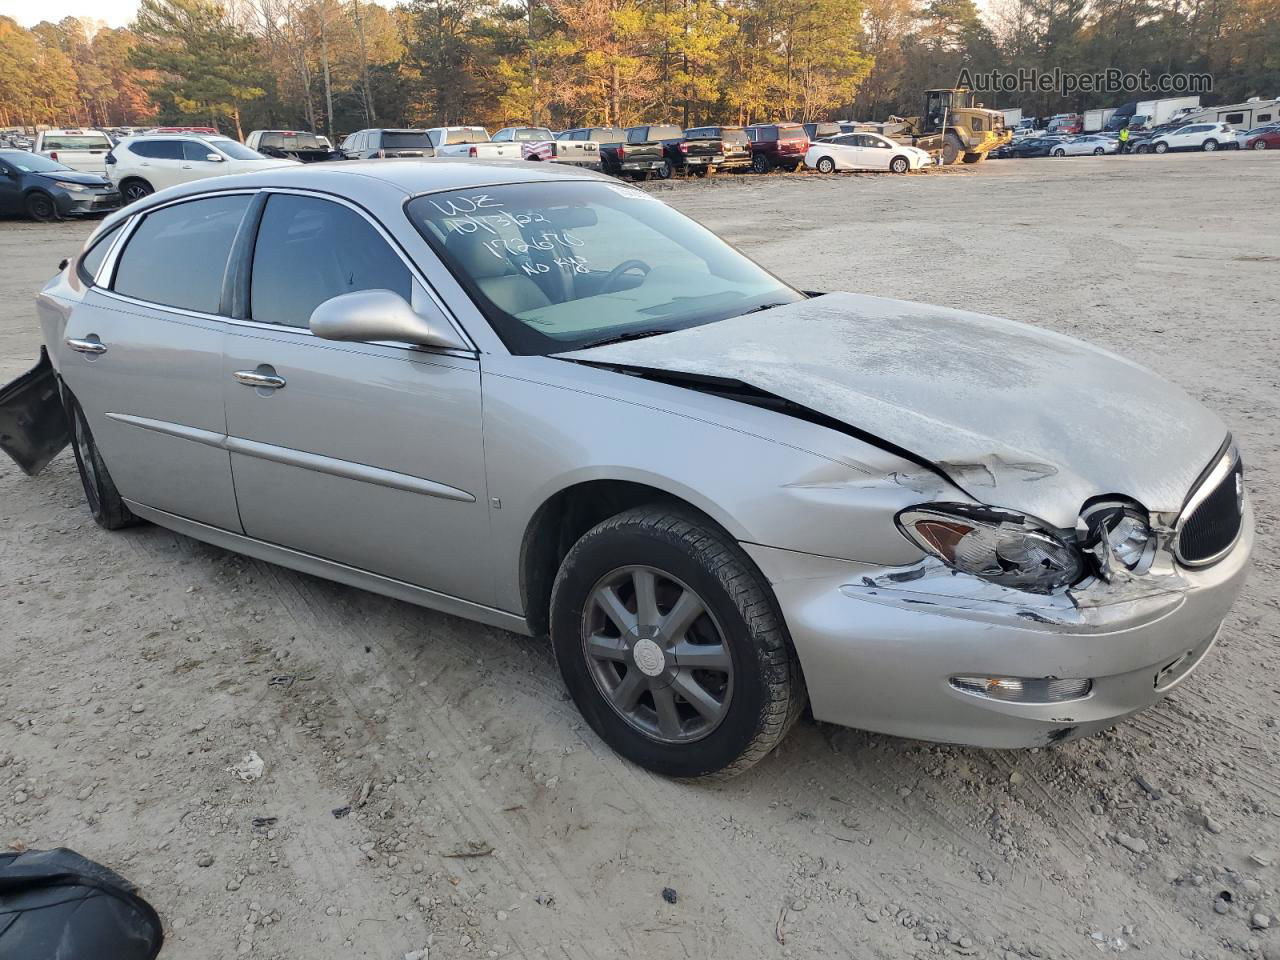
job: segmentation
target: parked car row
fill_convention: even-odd
[[[1217,122],[1198,124],[1167,124],[1131,134],[1122,152],[1141,154],[1186,151],[1214,152],[1220,150],[1259,149],[1280,149],[1280,124],[1271,124],[1247,130],[1235,130],[1230,124]],[[993,152],[992,156],[999,158],[1059,157],[1121,153],[1121,142],[1116,131],[1074,136],[1042,135],[1019,138]]]

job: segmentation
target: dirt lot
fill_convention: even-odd
[[[934,175],[736,178],[653,187],[804,289],[847,289],[1002,314],[1094,340],[1148,364],[1218,410],[1244,446],[1260,530],[1255,571],[1213,657],[1165,703],[1109,733],[1049,750],[1012,753],[937,747],[802,721],[778,752],[745,777],[713,787],[665,782],[617,760],[577,718],[545,645],[225,553],[151,526],[110,535],[91,524],[68,453],[34,481],[0,464],[0,844],[68,845],[134,878],[167,921],[166,958],[398,959],[429,946],[430,957],[685,958],[975,956],[989,958],[1076,958],[1134,949],[1158,958],[1280,957],[1280,734],[1277,577],[1280,386],[1276,306],[1280,229],[1265,202],[1280,181],[1280,157],[1270,153],[995,162]],[[31,296],[89,227],[0,222],[0,380],[25,370],[39,348]],[[253,750],[266,763],[263,776],[246,784],[227,771]]]

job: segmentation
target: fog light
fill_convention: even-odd
[[[1087,695],[1091,689],[1091,680],[1084,678],[1047,679],[976,676],[957,676],[950,679],[951,686],[961,692],[993,700],[1016,703],[1052,703],[1078,699]]]

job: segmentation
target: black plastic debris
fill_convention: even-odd
[[[65,848],[0,854],[0,960],[154,960],[164,942],[162,923],[153,908],[137,894],[132,884],[112,871]]]
[[[669,887],[665,887],[662,891],[662,899],[669,904],[673,904],[677,903],[678,897],[677,891],[673,888]]]

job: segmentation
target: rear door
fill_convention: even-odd
[[[138,174],[147,180],[156,191],[183,182],[186,178],[186,173],[182,168],[184,161],[183,141],[176,139],[148,139],[129,144],[127,149],[138,158],[132,165],[136,165]]]
[[[308,325],[312,309],[333,296],[365,289],[391,289],[411,301],[428,295],[385,232],[351,203],[295,192],[273,192],[265,204],[252,253],[250,283],[242,286],[243,316],[228,336],[222,378],[235,487],[245,532],[252,537],[470,601],[488,603],[492,597],[487,505],[481,435],[481,384],[478,357],[421,349],[402,344],[334,342],[313,336]]]
[[[223,276],[233,241],[252,196],[248,193],[232,193],[173,202],[145,213],[107,256],[100,272],[112,276],[109,285],[90,287],[70,312],[59,351],[61,376],[80,404],[115,483],[125,500],[234,532],[241,530],[231,482],[222,394]]]

